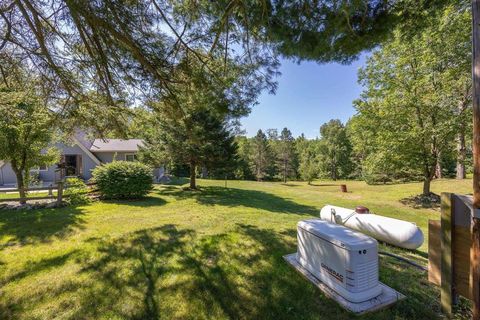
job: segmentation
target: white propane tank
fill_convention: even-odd
[[[413,223],[401,220],[378,215],[369,212],[361,213],[351,209],[328,205],[322,208],[320,212],[320,219],[343,225],[347,227],[364,233],[378,240],[400,247],[408,249],[416,249],[423,244],[424,238],[422,231]]]

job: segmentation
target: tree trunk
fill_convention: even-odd
[[[18,189],[19,189],[19,193],[21,200],[20,199],[20,204],[26,204],[26,199],[25,201],[26,196],[24,180],[23,174],[22,170],[14,170],[16,176]]]
[[[424,177],[423,190],[423,195],[428,195],[430,194],[430,190],[431,180],[429,177]]]
[[[288,161],[284,160],[284,183],[288,182],[287,181],[287,162]]]
[[[465,134],[463,130],[461,130],[457,137],[457,146],[456,175],[456,179],[464,179],[466,178],[465,165],[466,152],[465,139]]]
[[[435,168],[435,178],[437,179],[441,179],[443,177],[442,172],[442,167],[440,159],[440,157],[438,157],[437,160]]]
[[[190,165],[190,189],[196,189],[196,170],[195,172],[196,167],[194,163],[192,162]]]
[[[335,161],[332,165],[332,169],[331,176],[332,180],[336,181],[337,179],[337,173],[336,164]]]

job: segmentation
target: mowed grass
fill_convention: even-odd
[[[9,199],[16,199],[20,197],[19,193],[17,192],[0,192],[0,200]],[[27,194],[27,198],[32,198],[32,199],[40,197],[45,197],[49,195],[48,192],[28,192]],[[53,194],[51,195],[56,196],[57,194],[57,192],[55,191],[51,193]]]
[[[79,207],[22,211],[0,211],[0,319],[303,319],[351,319],[353,315],[345,311],[305,280],[283,260],[282,256],[296,251],[296,222],[317,216],[321,207],[328,204],[350,207],[361,204],[380,214],[412,221],[421,227],[426,237],[428,219],[439,219],[439,212],[431,209],[414,209],[403,204],[398,200],[420,193],[420,183],[379,186],[369,186],[362,182],[346,182],[349,192],[341,193],[337,182],[316,181],[312,186],[300,182],[280,183],[228,181],[228,188],[224,188],[224,181],[200,180],[201,191],[183,191],[180,185],[157,186],[147,199],[139,201],[102,201]],[[407,299],[388,309],[359,317],[359,319],[439,319],[439,289],[428,283],[427,274],[392,258],[380,256],[380,280],[406,295]],[[433,192],[471,193],[471,181],[440,180],[433,183]],[[381,249],[400,254],[426,266],[427,260],[427,241],[418,251],[408,251],[381,245]],[[456,317],[469,316],[465,311],[459,310]]]

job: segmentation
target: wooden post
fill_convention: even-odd
[[[480,219],[475,217],[472,220],[472,229],[471,227],[472,235],[472,245],[470,249],[470,276],[471,294],[473,306],[472,318],[476,320],[480,319],[480,259]]]
[[[450,193],[441,193],[441,253],[442,251],[441,260],[441,310],[450,318],[452,314],[453,294],[454,296],[453,287],[453,277],[454,273],[453,266],[453,254],[452,250],[453,244],[453,232],[454,222],[452,194]]]
[[[57,184],[58,188],[57,193],[57,205],[60,206],[61,206],[62,202],[63,192],[63,182],[61,181],[60,180]]]
[[[53,193],[52,184],[50,184],[48,190],[48,196],[53,196]]]
[[[472,70],[473,90],[472,94],[473,110],[473,167],[474,171],[473,178],[473,211],[480,210],[480,0],[472,0]],[[471,261],[472,293],[475,293],[472,297],[473,302],[472,319],[476,320],[480,320],[480,288],[480,264],[478,252],[471,252]],[[480,229],[478,226],[478,219],[473,218],[472,223],[472,238],[474,241],[471,250],[479,249]],[[473,216],[477,216],[474,211]]]

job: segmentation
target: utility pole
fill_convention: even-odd
[[[480,320],[480,218],[479,214],[480,210],[480,0],[472,0],[472,69],[473,91],[472,95],[473,107],[473,165],[474,169],[473,180],[473,202],[472,235],[472,245],[470,253],[470,271],[472,296],[473,302],[472,319],[476,320]]]

